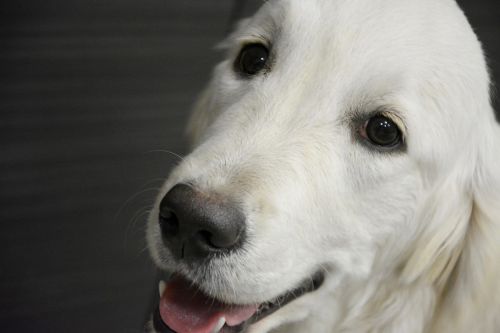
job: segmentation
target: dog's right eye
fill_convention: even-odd
[[[256,43],[252,43],[254,44],[249,44],[243,47],[238,56],[235,63],[235,69],[240,73],[249,76],[255,75],[265,68],[268,60],[269,55],[269,51],[267,47],[262,44]]]

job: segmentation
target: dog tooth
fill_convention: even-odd
[[[160,280],[159,283],[158,287],[159,289],[159,296],[161,297],[163,294],[165,290],[166,286],[166,282],[162,280]]]
[[[219,333],[221,329],[222,329],[226,322],[225,317],[221,317],[218,322],[216,326],[215,326],[213,331],[210,333]]]

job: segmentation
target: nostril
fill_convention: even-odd
[[[204,244],[206,244],[211,248],[215,248],[213,249],[219,248],[214,244],[213,244],[211,240],[213,236],[211,232],[204,230],[197,232],[196,238]]]
[[[159,221],[161,229],[163,234],[169,236],[175,236],[178,234],[179,230],[179,221],[175,213],[169,209],[165,209],[160,211],[159,217]]]
[[[213,250],[226,250],[230,248],[239,241],[236,237],[229,239],[225,239],[225,237],[222,237],[207,230],[201,230],[195,235],[195,239],[201,244],[209,247],[206,249]]]

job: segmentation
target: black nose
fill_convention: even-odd
[[[203,259],[214,253],[226,252],[235,249],[241,244],[245,229],[245,218],[236,204],[218,194],[211,194],[199,191],[186,184],[177,184],[165,195],[160,204],[159,222],[164,243],[177,258],[188,259]]]

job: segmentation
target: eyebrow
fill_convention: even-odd
[[[275,16],[273,11],[268,11],[265,16],[258,16],[254,18],[250,18],[248,23],[238,28],[230,37],[227,43],[229,47],[234,47],[235,45],[239,45],[254,42],[261,42],[269,46],[270,46],[275,39],[279,31],[279,27],[277,19]]]

